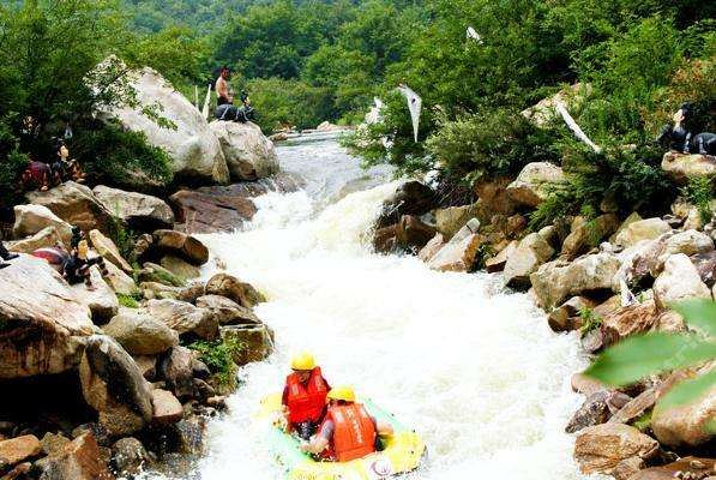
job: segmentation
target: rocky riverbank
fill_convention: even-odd
[[[223,272],[220,264],[213,267],[219,272],[207,281],[199,280],[201,267],[209,262],[209,251],[192,233],[231,231],[252,218],[256,210],[251,198],[273,189],[295,189],[295,182],[279,174],[275,147],[252,123],[208,122],[154,70],[146,69],[129,74],[138,95],[138,106],[103,112],[103,116],[146,135],[150,143],[168,151],[177,181],[178,188],[161,198],[134,191],[148,191],[140,178],[128,178],[123,189],[102,185],[90,187],[70,181],[44,192],[28,192],[25,204],[16,205],[5,231],[5,246],[21,255],[0,271],[0,444],[0,478],[59,480],[129,478],[147,467],[182,473],[202,452],[205,421],[225,409],[224,398],[235,389],[237,367],[269,356],[274,346],[273,331],[254,314],[253,308],[265,298],[252,286]],[[90,270],[91,287],[83,283],[71,285],[45,261],[30,254],[39,249],[58,247],[70,251],[73,225],[86,234],[89,258],[104,257],[106,271],[95,265]],[[144,108],[159,99],[164,117],[176,127],[164,128],[142,114]]]
[[[474,186],[475,203],[441,208],[439,192],[418,181],[406,182],[386,204],[375,226],[374,245],[379,252],[417,254],[432,270],[466,272],[481,270],[502,275],[505,287],[529,292],[537,305],[546,311],[548,324],[557,333],[579,332],[577,337],[586,353],[595,354],[629,336],[647,332],[682,332],[688,329],[680,315],[670,308],[676,302],[692,298],[716,299],[716,220],[704,221],[704,213],[680,198],[661,217],[643,218],[636,212],[622,217],[607,204],[595,218],[564,218],[538,231],[528,230],[528,215],[548,197],[551,187],[566,178],[560,167],[545,163],[528,164],[518,176],[483,182]],[[603,473],[620,480],[652,480],[672,478],[700,479],[714,476],[714,436],[707,432],[707,425],[716,418],[716,389],[712,389],[693,405],[668,409],[656,409],[661,398],[680,382],[708,374],[714,367],[712,362],[698,369],[675,372],[668,376],[653,377],[626,389],[613,389],[575,372],[572,387],[586,399],[564,430],[576,436],[574,457],[584,474]],[[696,177],[713,179],[716,174],[716,157],[670,153],[665,154],[662,168],[677,182]],[[710,211],[716,217],[716,199],[711,200]]]

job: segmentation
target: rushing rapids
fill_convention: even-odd
[[[569,376],[585,364],[572,337],[551,333],[544,318],[526,295],[503,293],[499,277],[482,274],[447,274],[430,271],[417,258],[374,255],[366,235],[385,198],[396,189],[389,170],[381,167],[366,172],[330,138],[279,148],[282,169],[301,177],[305,188],[293,193],[270,193],[257,199],[259,210],[251,226],[235,234],[203,236],[214,256],[225,263],[229,271],[261,288],[270,300],[258,308],[257,314],[277,331],[277,351],[268,361],[242,369],[240,390],[229,400],[230,414],[210,424],[207,457],[200,462],[193,477],[211,480],[283,478],[264,442],[264,427],[253,420],[261,397],[282,388],[291,352],[309,348],[320,362],[329,382],[354,384],[361,395],[369,396],[421,433],[429,446],[430,462],[410,477],[417,479],[511,478],[517,480],[583,479],[571,458],[573,440],[562,431],[570,415],[581,400],[569,390]]]

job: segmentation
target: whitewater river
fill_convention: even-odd
[[[276,330],[277,351],[265,362],[241,369],[241,388],[228,400],[231,414],[209,425],[208,454],[191,477],[207,480],[270,480],[282,478],[264,442],[265,427],[252,420],[262,397],[282,388],[291,354],[302,349],[312,350],[331,384],[350,383],[423,435],[429,449],[430,462],[408,478],[431,480],[507,478],[513,480],[568,480],[581,478],[571,458],[573,439],[562,430],[581,400],[568,388],[571,374],[584,366],[574,337],[552,334],[545,320],[526,295],[503,293],[498,275],[435,273],[414,257],[382,256],[371,253],[367,233],[383,202],[397,187],[388,168],[361,170],[358,160],[348,156],[333,139],[298,142],[278,149],[282,168],[304,180],[304,189],[288,194],[272,193],[257,199],[259,211],[252,225],[235,234],[203,236],[213,255],[225,263],[229,272],[253,284],[267,295],[268,302],[259,306],[256,313]]]

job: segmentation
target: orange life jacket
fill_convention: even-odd
[[[346,405],[335,406],[328,409],[324,423],[330,419],[334,424],[334,432],[327,451],[325,455],[340,462],[347,462],[364,457],[375,452],[375,442],[377,434],[376,427],[373,420],[362,405],[353,403]]]
[[[305,386],[300,381],[297,373],[293,373],[287,377],[286,381],[288,389],[286,404],[289,411],[289,423],[294,424],[300,423],[308,421],[318,422],[325,407],[328,390],[328,386],[322,375],[320,367],[315,367],[312,371],[308,382]]]

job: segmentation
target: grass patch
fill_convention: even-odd
[[[234,390],[237,385],[237,372],[238,368],[233,358],[246,348],[245,344],[235,339],[226,338],[213,342],[200,340],[192,343],[187,347],[200,353],[200,360],[206,364],[213,374],[213,380],[217,386],[230,391]]]
[[[705,177],[692,177],[686,186],[681,189],[681,194],[692,204],[698,209],[701,219],[704,224],[709,222],[713,215],[711,209],[711,202],[716,193],[712,179]]]
[[[120,305],[127,308],[137,309],[140,308],[140,302],[142,298],[142,294],[138,291],[132,294],[124,294],[118,293],[117,296]]]
[[[583,322],[580,332],[581,336],[584,337],[589,333],[594,330],[600,328],[603,322],[603,318],[598,315],[590,308],[583,308],[580,312],[580,316]]]

